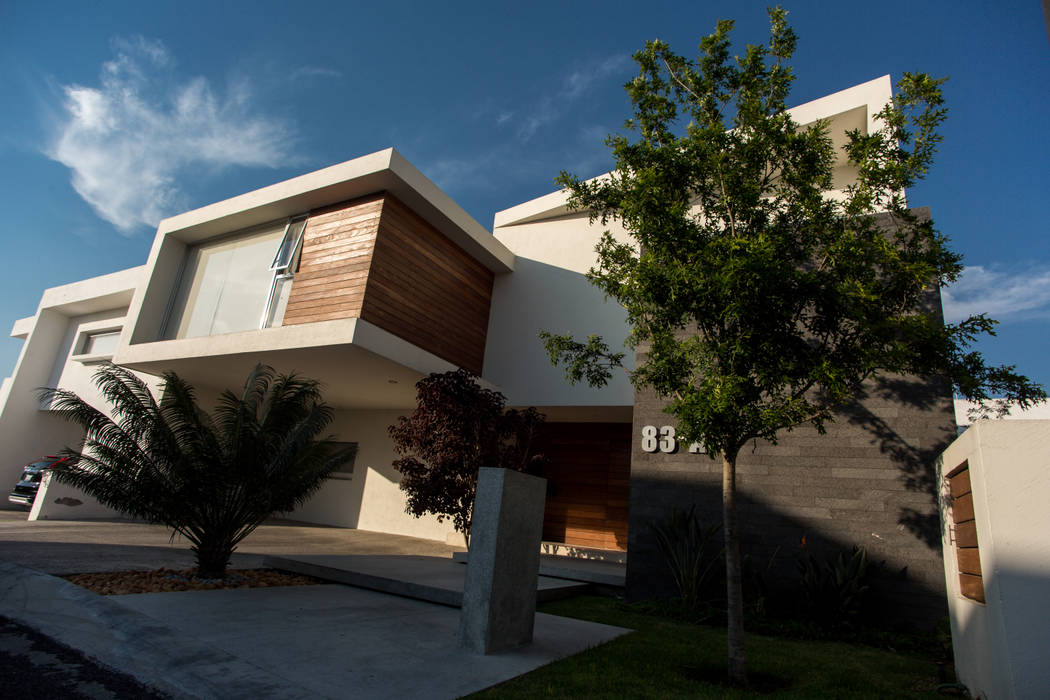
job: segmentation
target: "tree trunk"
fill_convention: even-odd
[[[736,465],[737,453],[731,456],[723,455],[723,525],[726,566],[728,661],[729,680],[735,685],[747,686],[746,661],[744,642],[742,581],[739,535],[736,505]]]
[[[196,576],[200,578],[213,579],[224,578],[233,549],[229,542],[221,541],[214,542],[203,542],[194,549],[197,559],[197,569]]]

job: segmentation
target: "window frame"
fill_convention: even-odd
[[[310,214],[305,213],[283,218],[283,230],[269,269],[270,275],[269,284],[264,294],[261,314],[256,326],[244,330],[257,330],[280,325],[280,321],[273,323],[270,317],[273,312],[279,282],[290,280],[298,270],[306,226]],[[178,326],[182,324],[181,317],[187,310],[184,305],[179,312],[179,297],[185,283],[191,258],[195,251],[208,246],[217,245],[240,238],[247,238],[270,227],[280,230],[281,218],[210,237],[203,240],[187,243],[173,284],[160,328],[160,339],[165,341],[182,340],[220,334],[212,333],[201,336],[180,336]],[[266,272],[265,268],[259,268],[261,272]]]
[[[968,460],[965,460],[943,477],[947,483],[947,492],[951,508],[949,529],[950,539],[955,555],[955,564],[960,596],[973,603],[981,605],[986,604],[983,569],[980,559],[980,545],[977,531],[975,505],[973,497],[972,478]],[[965,526],[966,540],[964,543],[962,531]],[[970,504],[963,508],[962,503]],[[970,500],[964,501],[968,495]],[[975,560],[976,568],[972,565]]]
[[[261,316],[259,328],[279,327],[283,321],[283,313],[280,320],[272,318],[277,300],[278,282],[290,282],[298,270],[305,231],[307,225],[308,215],[304,214],[288,218],[285,231],[270,268],[272,272],[272,277],[266,303]],[[282,252],[288,251],[286,260],[282,262]],[[290,247],[286,247],[290,236],[294,237]],[[301,223],[297,230],[293,227]]]
[[[112,358],[119,346],[120,337],[123,331],[121,326],[108,327],[79,331],[73,345],[74,351],[70,358],[83,363],[99,362]],[[118,342],[111,351],[101,352],[87,352],[87,347],[93,337],[115,335]]]
[[[342,480],[347,481],[352,480],[356,465],[357,458],[360,453],[360,443],[356,441],[335,441],[335,444],[341,447],[353,445],[356,448],[354,456],[340,471],[334,471],[329,474],[329,479]]]

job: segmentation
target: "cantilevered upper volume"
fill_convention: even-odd
[[[336,405],[403,406],[411,404],[413,383],[422,375],[458,366],[482,372],[494,276],[512,272],[515,256],[396,151],[387,149],[169,218],[161,222],[146,267],[145,282],[137,291],[129,312],[128,326],[114,359],[119,363],[151,374],[169,368],[208,386],[221,381],[250,355],[279,368],[309,368],[328,385]]]

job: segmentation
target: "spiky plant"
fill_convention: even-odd
[[[56,410],[86,431],[82,451],[66,448],[61,454],[69,458],[53,471],[57,479],[82,490],[110,508],[155,523],[163,523],[188,540],[196,557],[198,577],[222,578],[234,550],[243,539],[274,513],[290,511],[307,500],[333,471],[353,458],[356,448],[340,446],[329,438],[316,439],[331,421],[333,410],[323,402],[318,382],[293,375],[275,375],[272,368],[260,365],[251,371],[240,393],[223,392],[212,415],[198,407],[194,388],[171,371],[163,375],[162,396],[158,404],[145,383],[126,369],[107,363],[96,372],[95,383],[112,408],[108,416],[72,392],[59,389],[43,389],[42,396]]]

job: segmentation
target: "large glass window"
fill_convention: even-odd
[[[268,305],[274,279],[273,262],[286,233],[287,222],[281,221],[247,232],[188,248],[184,270],[173,303],[165,334],[166,338],[186,338],[235,332],[259,328]]]

